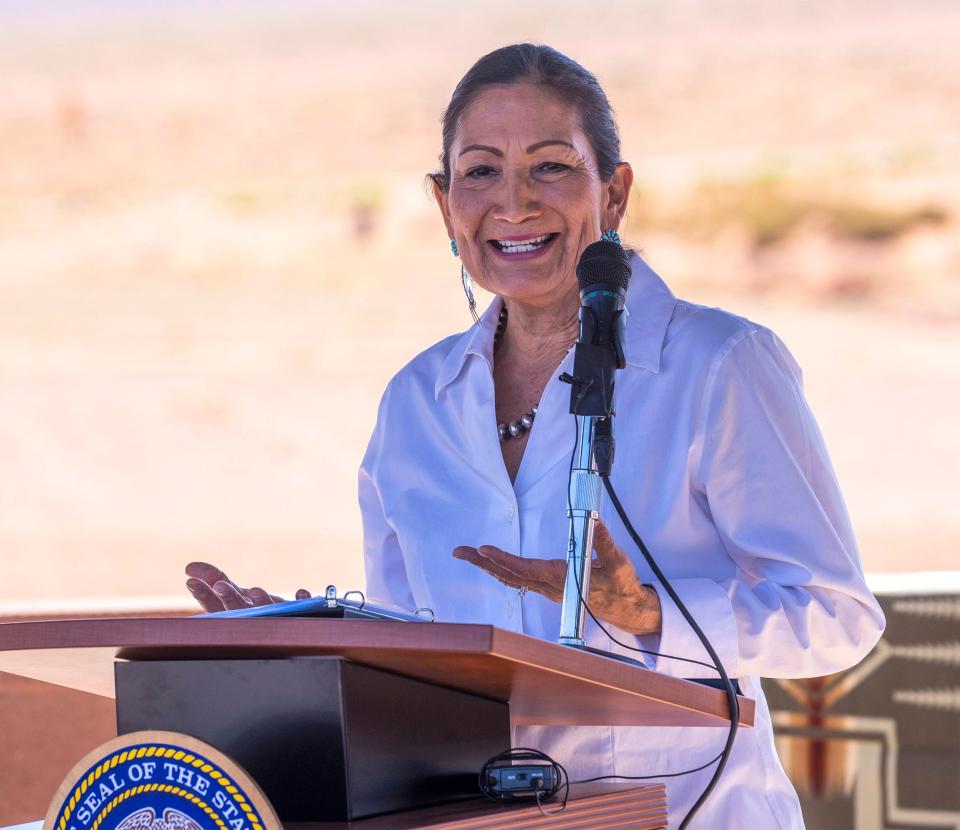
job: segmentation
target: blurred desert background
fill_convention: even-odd
[[[956,569],[960,544],[957,473],[960,463],[960,5],[946,0],[811,2],[611,0],[600,7],[562,2],[174,2],[39,2],[0,5],[0,614],[131,602],[188,607],[182,565],[198,557],[219,563],[242,584],[260,583],[278,592],[363,585],[355,476],[386,380],[419,350],[470,323],[444,230],[422,178],[438,163],[440,115],[458,78],[483,52],[527,39],[553,44],[596,72],[615,106],[637,185],[625,234],[682,297],[732,310],[773,327],[798,357],[858,533],[865,567],[871,573]]]

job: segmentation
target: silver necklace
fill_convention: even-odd
[[[516,420],[498,424],[499,441],[504,442],[513,438],[518,438],[526,432],[531,429],[537,413],[538,407],[534,405],[531,410]],[[507,324],[507,307],[503,304],[498,320],[493,342],[493,351],[497,349],[501,340]]]

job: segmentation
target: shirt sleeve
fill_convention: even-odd
[[[848,668],[866,655],[879,639],[884,627],[884,614],[866,586],[851,524],[819,429],[803,395],[800,370],[780,339],[764,328],[736,337],[714,362],[706,384],[698,431],[702,448],[694,483],[698,498],[707,505],[722,543],[736,566],[729,579],[679,578],[670,582],[710,640],[730,676],[804,677],[825,675]],[[711,662],[705,650],[661,585],[657,586],[664,618],[656,651]],[[672,674],[691,677],[710,675],[707,669],[660,658],[655,668]]]
[[[363,533],[363,545],[366,585],[365,597],[372,603],[385,603],[410,612],[416,609],[397,535],[387,519],[377,482],[377,475],[382,455],[390,389],[389,385],[380,404],[377,421],[360,469],[358,491]]]

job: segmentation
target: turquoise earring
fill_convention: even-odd
[[[613,242],[619,245],[623,245],[621,239],[617,231],[613,229],[608,229],[602,233],[601,239]]]
[[[476,302],[472,288],[472,279],[461,262],[461,281],[471,315],[475,323],[479,323],[479,317],[476,310]],[[459,252],[455,239],[450,240],[451,251],[455,257],[459,257]]]

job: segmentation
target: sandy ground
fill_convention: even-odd
[[[368,3],[340,12],[330,4],[240,5],[227,17],[213,5],[126,8],[104,1],[83,9],[0,10],[0,212],[0,605],[43,599],[182,595],[182,564],[196,557],[218,561],[242,582],[261,582],[278,591],[362,583],[355,476],[385,381],[417,351],[469,323],[441,224],[423,188],[422,173],[436,164],[439,114],[455,81],[475,57],[503,42],[531,38],[556,44],[598,72],[619,112],[626,156],[634,161],[645,199],[677,200],[705,178],[749,176],[773,166],[888,204],[935,203],[958,209],[960,62],[955,53],[960,11],[953,3],[847,3],[613,3],[617,27],[588,26],[572,6],[536,3],[516,13],[504,2],[472,8],[420,1],[394,14]],[[646,229],[637,209],[629,234],[681,296],[743,313],[776,329],[800,362],[854,520],[868,571],[956,569],[960,520],[955,508],[960,448],[960,267],[955,220],[890,245],[845,251],[813,235],[762,261],[729,240],[702,245]],[[838,298],[829,280],[852,263],[872,279],[868,297]],[[750,270],[781,270],[761,296],[742,275]]]

